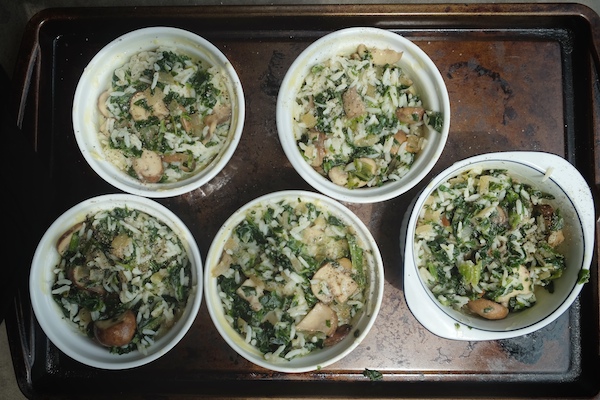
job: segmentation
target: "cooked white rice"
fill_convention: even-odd
[[[131,342],[123,347],[111,348],[111,352],[122,353],[138,350],[145,353],[147,347],[172,327],[180,317],[187,303],[192,284],[191,279],[191,265],[181,239],[166,225],[154,217],[142,212],[125,208],[116,208],[89,215],[70,240],[69,247],[54,270],[55,280],[52,289],[52,296],[62,308],[67,319],[77,324],[84,334],[92,336],[94,321],[112,319],[127,310],[132,310],[136,316],[137,326],[136,332]],[[85,276],[78,281],[74,278],[73,269],[85,267]]]
[[[421,96],[411,79],[397,63],[378,65],[373,61],[372,53],[379,49],[366,49],[352,54],[335,55],[324,63],[313,66],[303,82],[293,105],[294,134],[299,150],[306,161],[318,172],[340,186],[351,188],[380,186],[389,181],[401,180],[413,164],[415,157],[427,144],[426,131],[440,129],[444,118],[439,112],[424,109]],[[408,119],[399,117],[404,110],[411,115]]]
[[[470,299],[486,298],[502,305],[512,312],[531,307],[536,303],[535,289],[542,286],[551,291],[554,280],[560,277],[565,267],[564,256],[559,252],[562,233],[563,220],[559,210],[549,206],[553,198],[536,188],[521,182],[504,170],[484,170],[474,167],[442,183],[431,194],[420,211],[415,233],[414,249],[416,262],[422,279],[441,303],[466,312],[465,306]]]
[[[352,227],[316,203],[292,199],[258,204],[245,213],[245,219],[235,227],[225,245],[219,264],[213,267],[212,274],[218,278],[219,295],[228,321],[245,342],[255,346],[268,361],[283,361],[304,355],[328,345],[326,337],[349,332],[354,320],[362,311],[366,303],[367,268],[373,265],[373,256],[356,235]],[[330,333],[307,327],[305,317],[313,310],[326,307],[334,311],[336,322],[323,320],[328,330],[332,325],[338,329]],[[332,266],[337,278],[345,282],[342,289],[322,282],[316,273],[327,265]],[[330,291],[338,294],[342,291],[347,298],[340,297],[326,298]],[[342,267],[343,262],[349,260],[352,264]]]
[[[144,180],[134,169],[134,163],[145,150],[153,151],[162,158],[163,170],[158,183],[164,183],[180,181],[205,169],[222,150],[228,140],[231,118],[226,115],[211,127],[210,115],[214,116],[232,107],[228,89],[229,81],[224,71],[178,52],[176,48],[160,47],[152,51],[143,51],[132,56],[128,62],[115,70],[110,86],[105,95],[100,97],[99,104],[102,116],[99,125],[99,139],[103,147],[105,157],[117,167],[132,176]],[[145,115],[137,117],[141,108],[146,110]]]

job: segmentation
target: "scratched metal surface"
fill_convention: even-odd
[[[535,150],[558,154],[572,161],[593,183],[598,181],[584,146],[593,141],[595,101],[588,85],[596,76],[591,66],[589,48],[575,43],[574,39],[590,40],[589,33],[573,27],[580,9],[552,7],[555,17],[543,17],[538,8],[507,8],[505,18],[479,19],[482,8],[432,6],[419,8],[384,6],[379,15],[368,16],[364,8],[274,8],[267,12],[250,8],[245,12],[204,9],[167,9],[163,14],[140,9],[119,12],[124,23],[114,31],[99,30],[111,13],[76,9],[49,12],[32,23],[41,30],[30,44],[39,44],[38,75],[29,93],[23,129],[35,140],[36,160],[45,167],[39,178],[52,188],[45,195],[38,229],[49,224],[55,217],[79,201],[102,193],[117,192],[92,172],[79,153],[70,124],[71,103],[78,77],[95,52],[115,37],[137,27],[162,24],[178,26],[201,34],[224,52],[238,72],[246,95],[246,121],[240,145],[226,168],[207,185],[186,195],[158,200],[175,211],[192,231],[204,256],[221,224],[239,207],[262,194],[285,189],[311,189],[291,167],[278,141],[275,120],[275,105],[280,82],[295,57],[315,39],[332,30],[360,24],[386,27],[415,41],[436,63],[447,85],[451,101],[452,115],[448,145],[428,178],[409,193],[392,200],[375,204],[346,204],[368,225],[381,249],[385,267],[385,294],[379,317],[365,341],[343,360],[318,372],[294,375],[270,373],[236,355],[218,335],[203,304],[192,329],[173,351],[143,368],[115,373],[90,369],[69,359],[50,344],[31,316],[25,288],[20,294],[16,316],[7,320],[14,346],[36,360],[15,356],[16,375],[24,392],[31,398],[68,396],[84,386],[76,378],[87,385],[111,378],[113,389],[98,384],[98,397],[115,390],[142,397],[151,393],[174,397],[196,394],[262,396],[267,394],[353,397],[394,396],[489,395],[523,396],[531,391],[548,396],[565,396],[573,392],[585,397],[597,394],[598,384],[593,378],[598,366],[597,275],[582,295],[585,303],[576,302],[571,311],[538,332],[515,339],[479,342],[452,341],[437,337],[421,326],[408,309],[403,295],[402,258],[399,247],[400,222],[413,198],[432,175],[458,160],[481,153],[508,150]],[[371,382],[361,374],[367,367],[384,373],[383,382]],[[154,382],[150,393],[137,388],[149,379]],[[524,17],[536,17],[543,23],[530,22]],[[217,381],[225,384],[217,388],[207,384]],[[589,104],[576,99],[585,94]],[[230,26],[223,27],[224,18],[229,18]],[[587,356],[582,346],[593,351]]]

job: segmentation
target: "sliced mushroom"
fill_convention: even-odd
[[[351,325],[347,324],[343,324],[345,325],[340,325],[333,334],[325,339],[323,343],[324,347],[329,347],[334,345],[340,342],[350,333],[351,329]]]
[[[176,164],[182,171],[186,172],[190,172],[194,170],[196,165],[194,158],[191,154],[177,153],[167,154],[163,155],[163,161],[170,164]]]
[[[132,238],[125,234],[121,234],[114,237],[111,243],[111,254],[122,260],[126,258],[126,257],[130,252],[130,248],[132,244]]]
[[[396,109],[396,116],[400,122],[408,124],[412,124],[418,122],[422,120],[425,110],[423,107],[400,107]]]
[[[269,310],[264,316],[261,321],[262,322],[268,322],[275,326],[282,321],[279,319],[281,318],[280,311],[276,310]]]
[[[149,88],[144,91],[144,95],[146,99],[147,104],[152,110],[152,114],[160,119],[164,119],[166,117],[170,115],[168,108],[164,102],[165,94],[160,87],[156,87],[152,92]]]
[[[484,318],[492,320],[496,320],[505,318],[508,314],[508,308],[500,304],[488,299],[480,298],[481,299],[471,300],[466,304],[470,311]]]
[[[68,276],[69,278],[77,288],[93,293],[101,295],[105,295],[105,290],[101,282],[96,281],[91,278],[91,274],[92,272],[90,268],[82,265],[78,265],[68,270]]]
[[[260,303],[260,299],[264,292],[264,285],[253,280],[249,278],[237,289],[236,293],[250,304],[250,306],[254,311],[258,311],[262,309],[262,304]]]
[[[403,53],[390,49],[382,49],[372,48],[370,50],[372,57],[373,64],[376,65],[383,66],[387,64],[394,64],[398,62],[402,57]]]
[[[334,183],[337,185],[342,186],[346,186],[348,182],[348,174],[342,166],[336,166],[332,168],[331,168],[328,174],[329,179]]]
[[[310,130],[308,133],[308,137],[314,148],[315,153],[313,155],[311,162],[311,166],[318,167],[322,166],[325,155],[324,142],[326,137],[324,133],[314,130]]]
[[[555,247],[562,243],[564,240],[564,235],[562,230],[550,230],[551,229],[555,211],[551,205],[545,204],[539,204],[534,206],[533,216],[542,216],[544,223],[546,229],[551,231],[550,232],[547,237],[547,241],[550,246]]]
[[[481,195],[485,195],[489,192],[489,188],[491,183],[499,182],[498,178],[494,177],[490,175],[484,175],[480,176],[479,181],[477,187],[478,187],[478,191]]]
[[[347,90],[343,93],[342,98],[344,111],[348,119],[352,119],[366,114],[366,107],[364,102],[362,98],[357,91],[356,86],[352,86]]]
[[[335,260],[345,256],[348,252],[348,244],[347,240],[340,238],[332,237],[326,233],[327,220],[321,215],[315,219],[313,225],[305,228],[301,233],[303,242],[306,246],[305,248],[306,254],[309,254],[315,257],[330,260]]]
[[[318,121],[318,119],[311,113],[307,113],[301,116],[301,122],[305,124],[308,129],[311,129],[315,127]]]
[[[170,115],[169,109],[164,102],[164,93],[158,86],[152,92],[149,88],[143,91],[136,92],[130,99],[130,114],[135,121],[143,121],[148,119],[152,115],[160,119],[163,119]]]
[[[496,210],[495,211],[491,216],[490,221],[495,224],[498,225],[506,225],[508,222],[508,217],[506,211],[500,206],[496,206]]]
[[[407,138],[406,151],[410,153],[418,153],[420,149],[420,140],[419,136],[415,135],[408,135]]]
[[[371,177],[375,174],[377,167],[375,160],[366,157],[362,157],[355,160],[355,164],[356,168],[361,170],[362,173],[366,175]]]
[[[204,128],[204,123],[200,117],[200,114],[196,113],[192,114],[182,114],[181,119],[182,125],[185,131],[189,134],[193,136],[201,136]]]
[[[232,263],[233,263],[233,259],[230,254],[225,251],[224,251],[220,260],[218,264],[214,267],[212,271],[212,275],[213,277],[217,277],[222,275],[226,273],[229,269]]]
[[[338,264],[345,269],[347,273],[351,273],[352,271],[352,261],[348,258],[344,257],[337,260]]]
[[[156,152],[148,150],[143,150],[141,157],[137,158],[133,161],[133,168],[140,180],[144,182],[154,183],[159,182],[163,174],[163,166],[161,157]]]
[[[554,213],[554,209],[551,205],[545,204],[538,204],[533,207],[533,216],[537,217],[538,216],[542,216],[546,229],[549,229],[552,223],[552,218]]]
[[[363,59],[366,55],[368,51],[367,47],[363,44],[359,44],[357,48],[357,52],[352,55],[352,58],[355,59],[359,59],[359,60]]]
[[[135,315],[131,310],[127,310],[122,314],[112,319],[96,321],[93,328],[95,339],[101,344],[108,347],[119,347],[124,346],[130,343],[134,336],[137,328],[137,324]]]
[[[144,102],[146,105],[146,96],[143,92],[139,91],[134,93],[130,100],[130,113],[134,121],[143,121],[148,119],[151,115],[150,110],[144,107]]]
[[[63,256],[69,247],[74,233],[80,230],[84,223],[81,222],[76,224],[70,228],[61,236],[57,242],[57,250],[60,255]]]
[[[218,125],[222,124],[226,122],[230,119],[231,115],[231,107],[228,105],[218,105],[213,109],[213,113],[208,115],[204,119],[204,123],[209,126],[207,138],[205,138],[205,141],[208,141],[216,129]]]
[[[104,91],[99,97],[98,102],[98,107],[101,114],[105,117],[110,117],[110,114],[106,105],[106,102],[109,96],[109,92],[108,91]]]
[[[401,130],[399,130],[394,136],[394,142],[389,152],[393,155],[397,154],[400,148],[400,145],[407,141],[407,137],[406,133]]]
[[[338,324],[337,314],[328,305],[318,302],[296,326],[297,331],[317,332],[321,332],[328,336],[332,336],[336,331]]]
[[[329,262],[322,266],[314,275],[311,281],[311,289],[314,295],[322,302],[326,304],[331,303],[334,299],[339,303],[343,303],[347,301],[350,296],[356,292],[358,285],[350,275],[351,269],[349,270],[344,266],[339,263],[335,263]]]
[[[551,247],[555,247],[559,245],[563,242],[565,238],[562,230],[558,230],[554,231],[550,231],[552,232],[548,235],[547,241],[548,243]]]

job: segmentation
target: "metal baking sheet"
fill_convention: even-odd
[[[15,265],[24,271],[17,287],[17,298],[5,318],[17,381],[27,398],[107,397],[118,394],[136,398],[174,398],[195,396],[280,397],[547,397],[598,398],[600,389],[598,251],[596,246],[591,279],[572,308],[552,324],[532,334],[509,340],[474,342],[452,341],[435,336],[422,327],[410,313],[403,296],[402,257],[399,247],[400,222],[412,199],[433,175],[458,160],[484,152],[518,150],[547,151],[564,157],[581,171],[597,197],[600,184],[600,91],[598,82],[600,37],[600,17],[587,7],[570,4],[490,5],[396,5],[67,8],[43,10],[27,23],[15,74],[11,105],[19,131],[13,139],[22,151],[12,156],[31,176],[14,201],[18,231],[25,231]],[[90,169],[77,148],[71,123],[72,96],[84,67],[100,48],[121,34],[142,27],[163,25],[188,29],[208,39],[228,57],[239,74],[246,96],[246,121],[240,144],[228,166],[205,186],[186,195],[157,200],[175,211],[193,232],[202,254],[206,255],[214,234],[234,210],[262,194],[285,189],[311,189],[289,164],[277,138],[274,109],[281,80],[296,56],[313,41],[332,31],[351,26],[373,26],[391,30],[416,42],[435,61],[447,84],[453,109],[448,145],[430,175],[413,190],[393,200],[372,204],[346,204],[368,225],[380,247],[385,264],[385,294],[380,316],[368,336],[352,354],[331,366],[309,374],[276,374],[251,364],[230,349],[213,326],[204,304],[188,335],[168,354],[144,367],[122,371],[99,370],[79,364],[57,350],[36,323],[29,301],[26,273],[37,241],[55,218],[76,203],[97,195],[117,192]],[[381,371],[383,380],[371,381],[363,375],[366,368]]]

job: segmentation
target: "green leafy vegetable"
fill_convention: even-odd
[[[379,381],[383,380],[383,374],[380,372],[376,370],[372,370],[367,368],[366,367],[362,374],[366,377],[370,379],[372,381]]]

